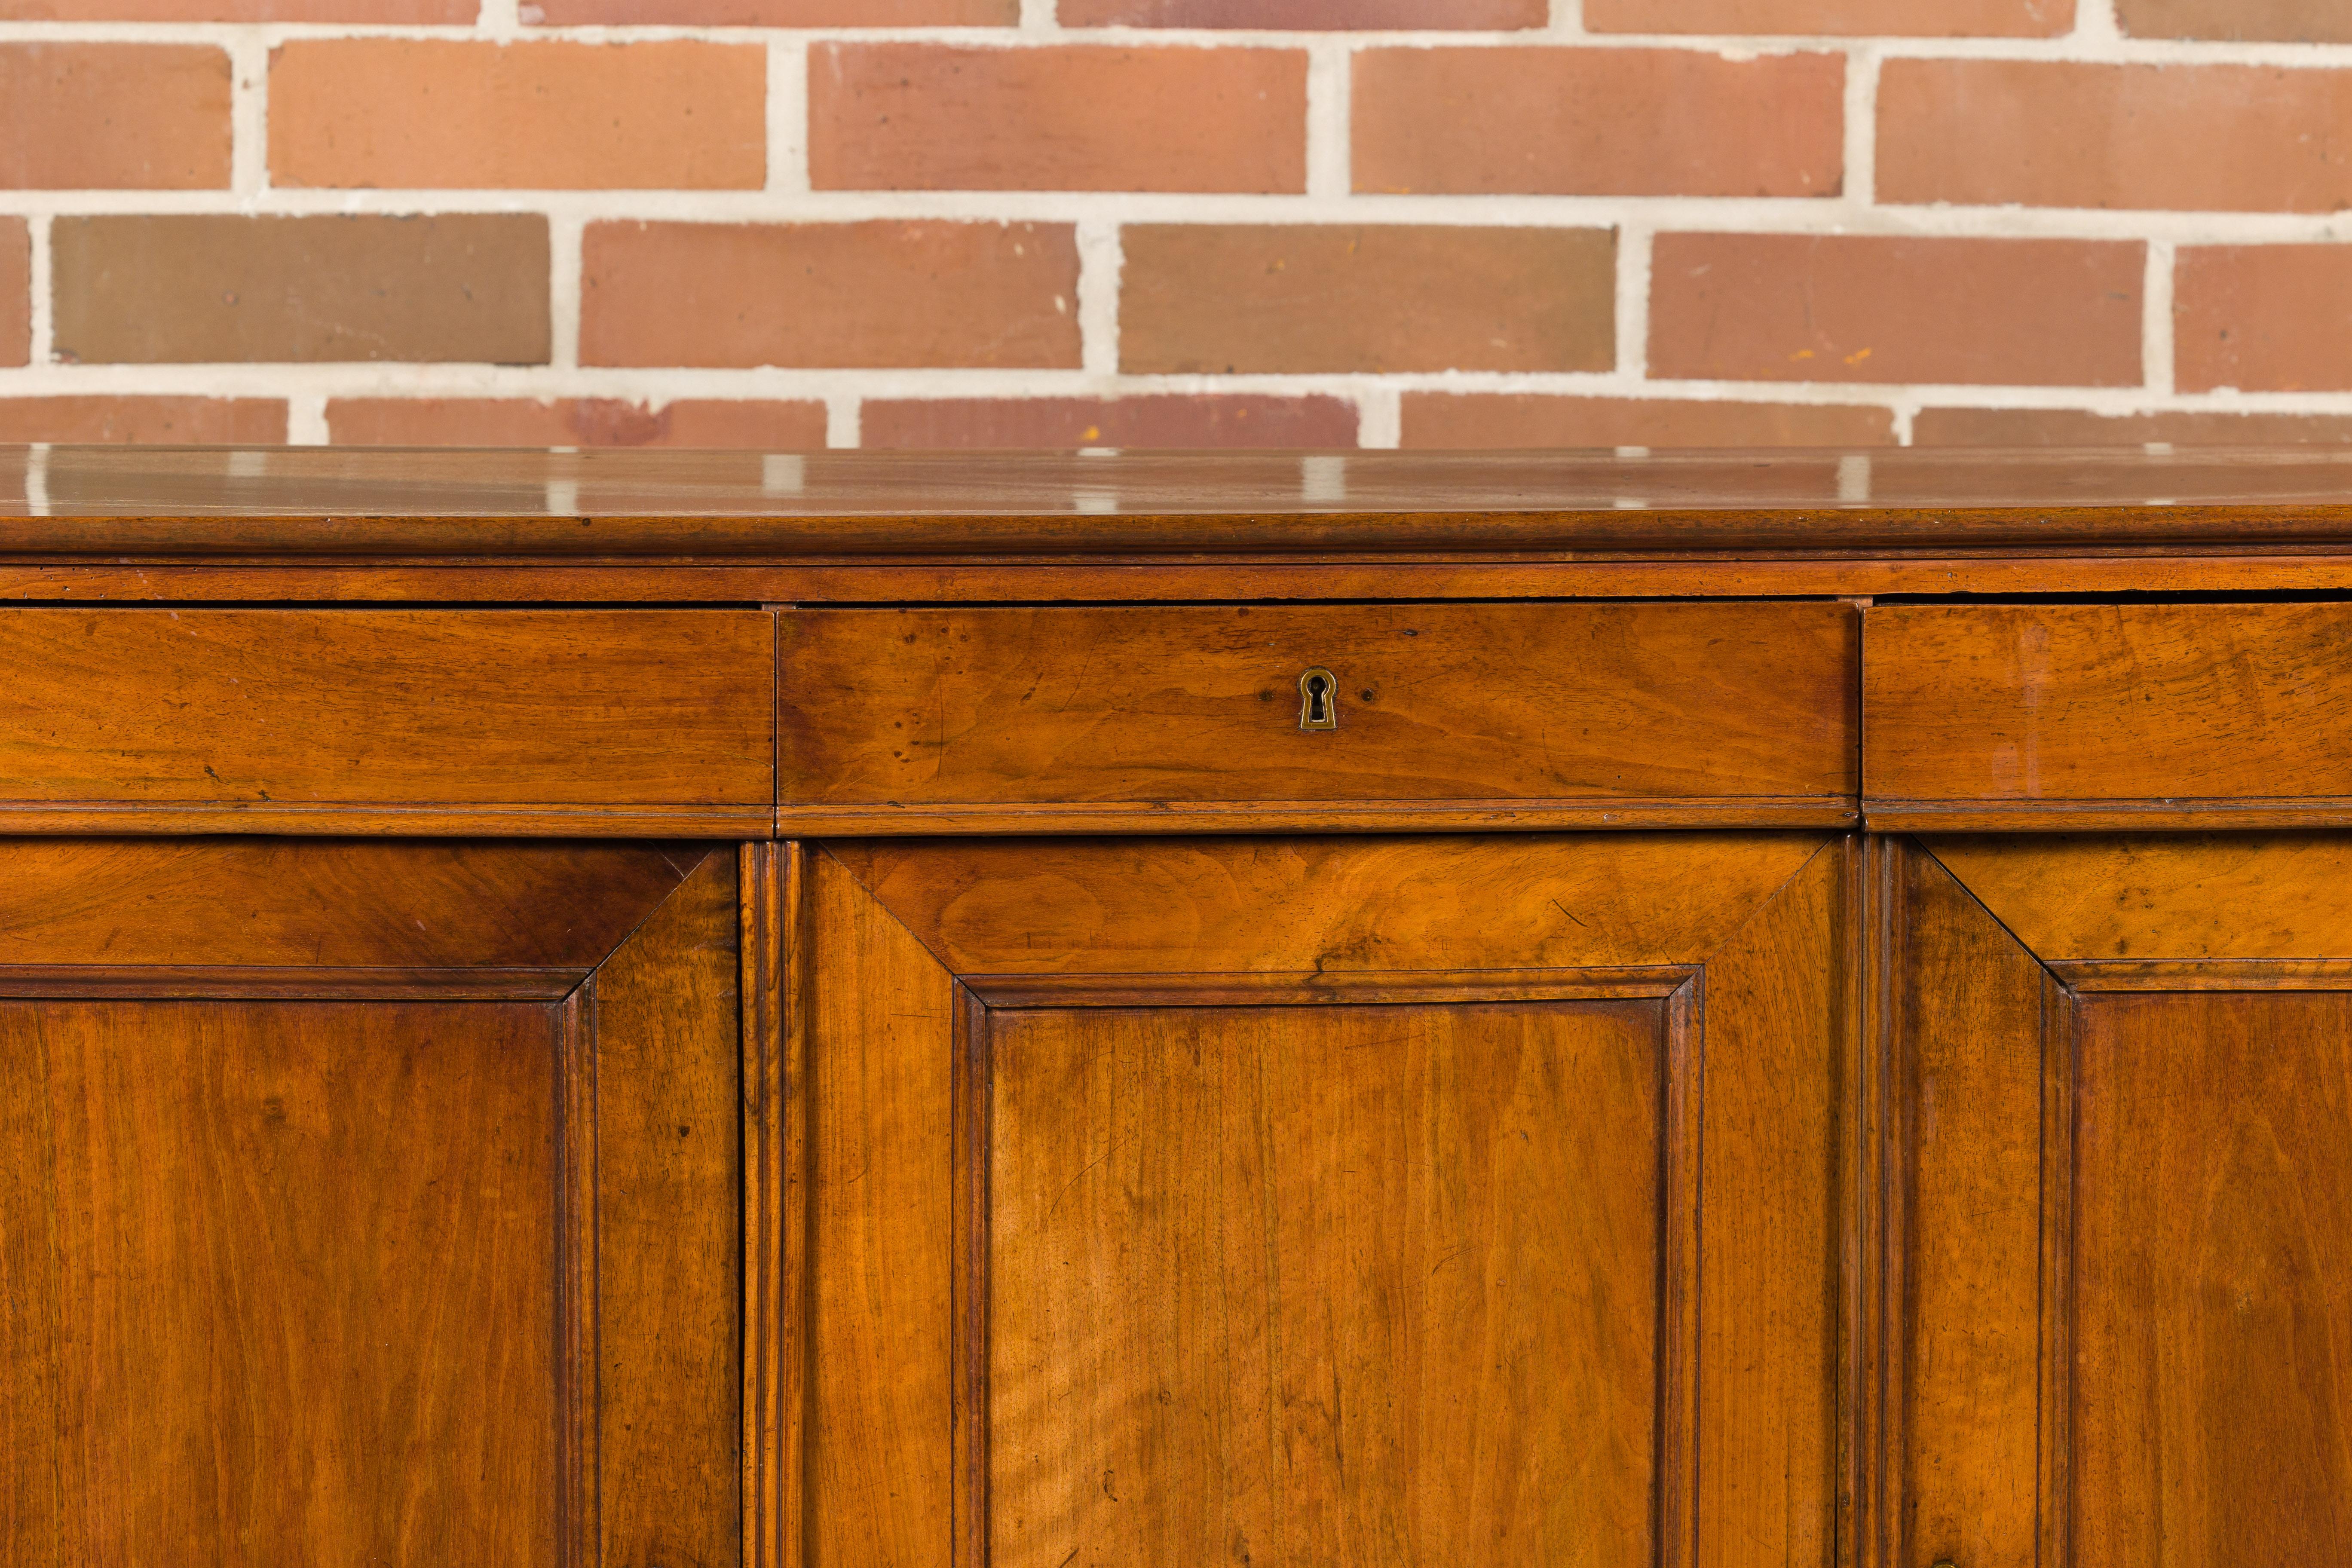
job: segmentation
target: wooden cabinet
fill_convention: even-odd
[[[1837,1471],[1838,1194],[1851,1129],[1835,1087],[1847,1077],[1845,842],[1797,834],[842,845],[806,855],[808,1159],[810,1558],[832,1565],[1266,1563],[1721,1563],[1826,1560]]]
[[[0,465],[0,1564],[289,1568],[2299,1568],[2352,1559],[2352,691],[2345,673],[2352,464],[2328,454],[1024,456],[235,453],[33,448]]]
[[[2352,842],[2336,836],[1932,839],[1889,849],[1882,872],[1891,920],[1897,1167],[1890,1279],[1906,1310],[1895,1375],[1905,1424],[1895,1477],[1907,1561],[2221,1564],[2336,1562],[2352,1545]]]

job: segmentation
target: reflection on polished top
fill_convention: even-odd
[[[0,449],[0,555],[141,552],[645,556],[738,556],[1240,551],[1819,549],[2009,543],[2322,543],[2352,538],[2352,452],[2326,448],[1666,452],[737,452],[58,447]]]

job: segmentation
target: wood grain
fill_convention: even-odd
[[[1001,1568],[1052,1568],[1074,1559],[1172,1566],[1217,1561],[1611,1564],[1651,1560],[1656,1407],[1663,1015],[1655,1001],[1430,1008],[1030,1012],[999,1015],[991,1025],[995,1098],[991,1429],[995,1446],[991,1563]]]
[[[2306,834],[1938,838],[1928,841],[1931,851],[2035,953],[2049,961],[2317,959],[2352,957],[2352,841],[2337,835]]]
[[[2048,547],[2080,541],[2176,546],[2340,544],[2352,482],[2342,452],[2318,447],[2257,449],[1653,453],[1622,458],[1598,452],[933,452],[698,453],[620,450],[469,452],[346,448],[205,449],[64,447],[0,450],[0,514],[9,517],[10,552],[37,558],[702,557],[1111,552],[1192,554],[1222,548],[1286,552],[1528,551]]]
[[[805,1557],[805,1468],[809,1346],[806,941],[809,857],[802,845],[746,844],[739,847],[743,1184],[742,1264],[742,1534],[744,1568],[799,1568]]]
[[[1839,1154],[1853,1112],[1847,1058],[1853,1021],[1847,1008],[1845,864],[1839,848],[1827,846],[1706,960],[1704,987],[1703,1200],[1697,1288],[1696,1563],[1706,1568],[1739,1568],[1746,1563],[1832,1564],[1837,1535],[1823,1500],[1838,1492],[1841,1261],[1845,1235]]]
[[[28,1301],[0,1315],[13,1341],[0,1359],[0,1405],[11,1413],[0,1495],[30,1530],[9,1537],[29,1563],[127,1568],[170,1560],[272,1568],[289,1563],[553,1562],[557,1522],[553,1014],[545,1005],[117,1003],[0,1003],[0,1120],[14,1157],[0,1168],[0,1266]]]
[[[1903,1486],[1895,1504],[1893,1563],[2040,1562],[2039,1418],[2043,1347],[2041,1276],[2044,1026],[2054,987],[2031,954],[1932,859],[1913,850],[1898,861],[1902,963],[1892,977],[1899,1253],[1895,1259],[1901,1303],[1894,1437]]]
[[[914,938],[828,856],[812,860],[811,918],[824,947],[806,981],[810,1111],[809,1333],[814,1345],[807,1421],[808,1557],[823,1568],[950,1563],[953,1514],[951,1345],[952,1256],[952,978]]]
[[[862,807],[867,831],[888,831],[897,814],[931,830],[956,807],[1148,802],[1161,806],[1459,801],[1488,812],[1533,805],[1722,805],[1736,797],[1839,808],[1856,785],[1851,689],[1857,658],[1854,612],[1841,604],[1610,605],[1009,608],[787,612],[779,625],[786,686],[780,767],[784,820],[807,808]],[[1337,730],[1300,729],[1300,672],[1317,666],[1335,674]],[[1019,829],[1019,817],[992,816],[999,829]]]
[[[79,603],[232,602],[477,602],[854,605],[912,603],[1475,600],[2158,593],[2338,594],[2352,590],[2352,554],[2208,544],[2163,554],[2089,541],[2065,552],[1865,556],[1849,553],[1695,552],[1679,557],[1592,552],[1570,559],[1493,559],[1466,554],[1406,561],[1330,556],[1308,562],[1273,556],[1144,561],[1111,556],[1076,562],[806,563],[694,564],[433,563],[400,560],[337,564],[23,564],[0,556],[0,599]]]
[[[1837,1184],[1847,1122],[1842,854],[1811,835],[830,845],[810,862],[815,1385],[806,1510],[813,1561],[853,1568],[898,1562],[1189,1561],[1243,1543],[1258,1562],[1749,1561],[1759,1540],[1790,1561],[1833,1562],[1844,1213]],[[1621,1115],[1612,1077],[1575,1044],[1629,1018],[1644,1043],[1643,1111]],[[1639,1264],[1548,1228],[1585,1224],[1635,1184],[1646,1194]],[[1425,1293],[1450,1268],[1440,1235],[1480,1253],[1485,1330],[1454,1331],[1472,1298]],[[1640,1281],[1637,1311],[1618,1293],[1563,1302],[1559,1256],[1585,1258],[1565,1279]],[[1640,1319],[1648,1360],[1633,1364],[1593,1337],[1623,1309]],[[1583,1376],[1640,1378],[1640,1433],[1606,1415],[1635,1396]],[[891,1491],[839,1451],[894,1454]],[[1622,1161],[1579,1176],[1545,1161]],[[1578,1065],[1546,1078],[1552,1040]],[[1538,1148],[1487,1134],[1523,1124]],[[1398,1191],[1427,1172],[1427,1203]]]
[[[2084,1009],[2079,1096],[2074,1562],[2083,1568],[2161,1563],[2169,1568],[2341,1561],[2352,1552],[2352,995],[2274,994],[2105,997]]]
[[[0,964],[150,968],[184,965],[442,972],[593,968],[668,896],[705,851],[669,845],[400,843],[227,837],[182,841],[37,840],[0,844]]]
[[[829,846],[825,854],[866,886],[920,942],[958,974],[1619,967],[1696,962],[1725,940],[1823,844],[1819,835],[1614,835],[1465,837],[1406,839],[1051,840],[910,845],[886,841]]]
[[[714,850],[599,969],[593,982],[597,1092],[596,1188],[602,1558],[604,1563],[734,1564],[741,1558],[741,1495],[739,1328],[742,1247],[736,859]]]
[[[461,808],[501,810],[510,831],[548,831],[539,814],[553,811],[572,833],[596,834],[599,812],[616,808],[693,818],[714,807],[721,829],[773,803],[772,617],[751,611],[112,610],[0,610],[0,658],[18,673],[0,704],[0,760],[12,831],[58,831],[102,818],[112,832],[228,831],[257,813],[265,826],[338,808]],[[621,831],[659,834],[653,818]]]
[[[1875,828],[1932,825],[1948,806],[1966,812],[1948,831],[2034,826],[2038,807],[2072,808],[2074,827],[2231,826],[2230,812],[2267,809],[2269,826],[2288,826],[2303,808],[2320,825],[2352,820],[2352,753],[2342,739],[2352,728],[2352,676],[2342,658],[2352,607],[2338,604],[1875,606],[1866,612],[1864,808]]]

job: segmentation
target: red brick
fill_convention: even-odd
[[[545,363],[550,350],[550,255],[546,219],[532,214],[272,216],[199,214],[57,217],[51,230],[56,350],[60,359],[137,363],[384,361]]]
[[[1034,48],[975,48],[930,44],[817,44],[809,63],[811,183],[819,189],[1007,189],[1298,193],[1305,189],[1306,56],[1303,51],[1241,48],[1071,47]]]
[[[883,220],[845,224],[749,225],[608,222],[589,225],[584,236],[581,358],[591,364],[854,367],[1075,367],[1079,363],[1075,233],[1069,225]]]
[[[1486,370],[1597,371],[1613,367],[1614,236],[1606,229],[1423,226],[1293,226],[1140,225],[1125,229],[1120,335],[1122,368],[1146,374]]]
[[[2339,416],[2165,411],[2114,416],[2076,409],[2007,409],[1927,408],[1914,416],[1913,445],[1922,447],[2137,447],[2151,444],[2180,446],[2310,445],[2352,445],[2352,416]]]
[[[1356,409],[1345,400],[1325,396],[1284,397],[1241,395],[1172,395],[1105,398],[963,398],[866,400],[861,410],[861,445],[869,447],[916,448],[1009,447],[1044,449],[1085,447],[1164,448],[1354,447],[1359,434]]]
[[[372,24],[410,26],[473,24],[478,16],[478,0],[0,0],[0,21],[49,21],[198,22]]]
[[[0,364],[21,365],[28,362],[30,340],[30,249],[28,224],[22,218],[0,217]]]
[[[287,408],[283,400],[268,398],[216,398],[189,395],[99,395],[0,397],[0,442],[281,445],[287,438]]]
[[[2138,242],[1699,234],[1669,234],[1657,237],[1654,247],[1650,373],[1655,376],[1769,381],[2126,385],[2141,382],[2141,301],[2146,256]]]
[[[2242,66],[2126,66],[2006,60],[1895,60],[1884,67],[1879,99],[1877,179],[1881,201],[2107,208],[2328,212],[2352,205],[2352,166],[2339,148],[2343,126],[2352,119],[2352,71]]]
[[[1402,446],[1419,448],[1567,448],[1886,446],[1894,443],[1892,414],[1884,407],[1655,399],[1619,399],[1512,394],[1453,394],[1409,392],[1403,397]]]
[[[2186,247],[2178,254],[2175,280],[2176,385],[2185,391],[2231,387],[2271,392],[2352,389],[2352,250],[2336,243],[2273,246]]]
[[[2117,25],[2127,37],[2324,43],[2352,42],[2352,10],[2340,0],[2116,0]]]
[[[520,17],[526,25],[706,26],[796,27],[832,26],[880,27],[938,26],[1013,26],[1019,21],[1019,0],[520,0]]]
[[[1058,18],[1065,26],[1115,26],[1307,30],[1447,29],[1520,29],[1544,26],[1549,19],[1549,0],[1059,0]]]
[[[1958,37],[2053,37],[2072,31],[2074,22],[2074,0],[1583,0],[1583,23],[1591,32],[1610,33]]]
[[[1353,87],[1353,178],[1357,191],[1406,193],[1801,196],[1835,195],[1842,181],[1843,57],[1825,53],[1765,57],[1743,61],[1687,50],[1531,47],[1371,49],[1357,54]]]
[[[226,51],[206,46],[61,43],[0,45],[0,186],[44,189],[178,189],[226,187],[230,175],[230,65]]]
[[[744,448],[782,451],[820,448],[825,445],[826,412],[819,401],[681,400],[657,405],[616,399],[385,398],[332,398],[326,408],[331,440],[337,445],[541,447],[544,446]]]
[[[757,188],[765,179],[765,49],[681,40],[604,46],[549,42],[518,44],[386,38],[293,40],[273,51],[270,72],[269,155],[273,182],[285,185],[398,188]]]

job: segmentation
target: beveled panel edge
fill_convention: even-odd
[[[208,965],[184,964],[113,965],[0,964],[0,999],[294,1000],[560,1001],[570,995],[593,971],[581,966],[455,968],[392,966]]]
[[[2126,832],[2339,828],[2352,826],[2352,796],[2263,797],[2134,797],[2081,800],[1879,800],[1864,795],[1861,804],[1863,825],[1869,832],[1949,834]]]
[[[883,803],[846,805],[787,803],[776,811],[778,837],[913,837],[963,834],[1055,834],[1379,833],[1406,831],[1723,828],[1854,828],[1861,811],[1851,795],[1667,798],[1600,797],[1580,801],[1101,802],[895,806]]]
[[[1666,998],[1701,972],[1699,964],[1620,967],[1432,971],[1394,970],[1113,974],[965,974],[958,981],[989,1010],[1035,1010],[1082,1007],[1230,1007],[1389,1005],[1400,1005]]]
[[[2074,991],[2089,994],[2137,994],[2179,992],[2352,991],[2352,959],[2221,958],[2198,959],[2044,960],[2044,964]]]
[[[762,805],[702,805],[658,807],[589,806],[569,805],[352,803],[304,805],[272,803],[265,805],[127,803],[104,801],[38,802],[0,800],[0,837],[221,835],[243,834],[350,837],[764,839],[773,833],[773,807]]]

